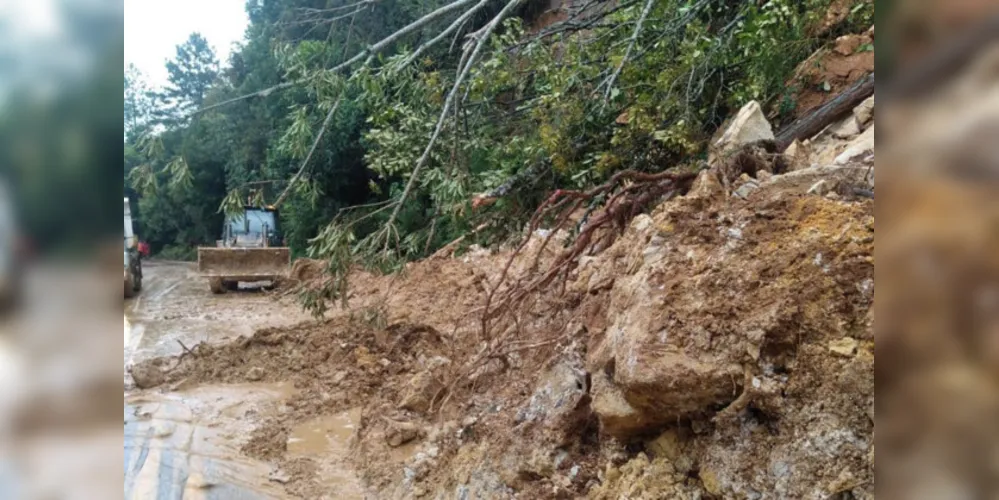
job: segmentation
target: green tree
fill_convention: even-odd
[[[168,74],[168,83],[163,91],[157,94],[158,102],[157,115],[165,122],[173,122],[196,110],[202,106],[210,88],[215,84],[219,74],[219,65],[216,55],[204,37],[197,33],[192,33],[184,43],[177,46],[175,58],[165,64]]]
[[[124,116],[124,128],[126,137],[136,134],[141,132],[151,119],[154,108],[153,96],[143,73],[133,64],[129,64],[124,73],[124,100],[123,104]]]

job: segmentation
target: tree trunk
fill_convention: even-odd
[[[810,138],[819,133],[827,126],[843,116],[869,97],[874,94],[875,81],[873,73],[856,82],[831,100],[812,111],[806,116],[798,120],[786,127],[778,133],[776,138],[777,150],[783,152],[794,140]]]

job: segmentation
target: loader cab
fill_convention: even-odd
[[[271,247],[282,246],[282,236],[279,229],[279,217],[276,209],[246,206],[242,214],[229,218],[224,228],[223,240],[226,246],[239,247]]]

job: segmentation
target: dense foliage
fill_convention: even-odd
[[[151,95],[151,105],[140,97],[125,100],[127,185],[138,189],[142,235],[157,249],[188,249],[214,240],[223,213],[246,202],[271,203],[280,198],[284,233],[295,254],[329,258],[334,278],[358,260],[388,268],[428,254],[460,236],[472,233],[465,243],[495,244],[516,232],[551,189],[591,186],[620,170],[661,171],[672,167],[695,168],[710,134],[735,109],[753,99],[762,101],[778,124],[789,119],[796,89],[787,85],[795,66],[823,43],[844,32],[864,29],[872,23],[873,1],[857,0],[847,20],[819,29],[831,0],[639,0],[567,2],[553,22],[542,1],[495,1],[470,2],[382,46],[377,42],[448,3],[442,0],[382,2],[331,0],[253,0],[247,4],[251,22],[243,46],[216,72],[211,50],[194,34],[169,64],[171,85],[165,95]],[[309,303],[319,308],[344,290],[342,280],[334,280]],[[126,74],[126,97],[134,93],[137,79]],[[204,113],[182,115],[190,109],[208,109]],[[481,54],[473,50],[480,39],[484,44]]]

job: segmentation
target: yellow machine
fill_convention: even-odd
[[[198,249],[198,269],[200,274],[208,280],[211,291],[218,294],[237,289],[240,282],[275,282],[288,276],[290,268],[291,253],[288,247],[279,246],[282,240],[278,228],[278,218],[276,210],[269,208],[248,207],[238,216],[229,218],[224,226],[222,238],[216,242],[216,247],[202,247]]]

